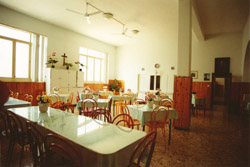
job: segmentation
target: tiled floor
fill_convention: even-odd
[[[212,111],[207,111],[205,117],[203,112],[201,112],[195,117],[192,116],[191,121],[191,126],[189,131],[172,129],[172,136],[171,145],[164,148],[161,132],[160,130],[157,137],[157,142],[151,164],[151,167],[249,167],[249,148],[250,150],[249,141],[249,116],[243,116],[235,114],[229,114],[224,106],[219,105]],[[3,138],[0,138],[0,148],[1,152],[0,157],[0,167],[4,166],[3,162],[4,156],[6,153],[6,142],[4,142]],[[31,156],[26,150],[26,153],[23,166],[31,166]],[[18,166],[17,163],[18,154],[15,156],[11,166]]]
[[[249,167],[249,148],[249,116],[244,116],[233,114],[229,114],[224,106],[220,105],[214,107],[214,111],[207,111],[205,117],[203,112],[201,112],[195,117],[192,116],[191,121],[191,126],[189,131],[172,129],[172,136],[171,145],[164,149],[162,139],[161,133],[158,133],[156,148],[151,163],[151,167]]]

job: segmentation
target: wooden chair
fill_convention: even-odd
[[[79,153],[71,142],[65,138],[61,136],[54,134],[50,133],[45,136],[45,148],[46,158],[45,160],[46,166],[61,167],[61,166],[72,167],[78,167],[82,166],[82,163],[81,158],[79,158],[80,153]]]
[[[163,98],[165,99],[161,99],[159,102],[159,105],[168,107],[173,108],[174,107],[174,103],[173,100],[172,100],[168,98]]]
[[[93,99],[93,93],[89,92],[88,92],[85,99]]]
[[[32,103],[33,99],[33,96],[28,94],[25,94],[24,97],[24,99],[22,100]]]
[[[134,123],[132,117],[128,114],[127,114],[123,113],[125,114],[120,114],[115,117],[112,122],[112,123],[116,125],[121,125],[122,123],[122,126],[125,126],[129,128],[134,129]]]
[[[18,99],[19,95],[19,93],[17,91],[15,94],[14,92],[13,98],[14,98]]]
[[[68,100],[67,98],[67,103],[72,103],[74,95],[74,93],[72,91],[69,95]]]
[[[77,91],[76,101],[79,102],[80,100],[80,98],[79,91]]]
[[[133,120],[134,127],[135,126],[136,126],[138,131],[139,129],[141,124],[139,120],[137,119],[132,118]],[[122,107],[122,113],[124,113],[130,115],[129,109],[128,109],[127,105],[123,106]]]
[[[133,104],[146,104],[146,101],[142,99],[137,99],[139,98],[135,99],[134,98]]]
[[[83,112],[83,115],[88,116],[90,117],[92,113],[92,112],[96,111],[97,107],[97,102],[93,99],[84,99],[81,103],[81,110],[80,108],[79,114],[80,116]]]
[[[29,141],[30,149],[32,154],[33,160],[33,166],[44,166],[45,152],[45,147],[44,142],[45,140],[42,134],[41,133],[32,122],[28,121],[26,121],[27,131],[27,133]]]
[[[112,119],[111,115],[109,111],[103,108],[100,108],[95,111],[91,113],[91,118],[100,120],[104,122],[112,123]]]
[[[114,110],[115,108],[115,113],[112,115],[116,116],[123,113],[122,110],[122,109],[125,105],[126,104],[122,101],[116,101],[115,103],[115,107]]]
[[[143,166],[148,167],[150,166],[150,164],[154,150],[156,141],[157,132],[155,131],[153,131],[145,136],[136,146],[131,156],[130,160],[129,167],[139,167]],[[142,164],[144,165],[141,165]]]
[[[68,102],[68,103],[63,104],[63,108],[62,106],[63,109],[61,110],[66,111],[67,109],[67,112],[71,111],[71,113],[74,113],[74,110],[75,106],[71,103]]]
[[[28,140],[27,133],[25,133],[22,122],[21,121],[19,116],[10,111],[7,111],[8,115],[7,120],[9,131],[9,135],[10,139],[8,151],[7,156],[7,166],[8,166],[12,159],[14,147],[16,143],[21,147],[21,150],[19,162],[19,166],[22,166],[23,155],[24,149],[25,146],[28,145]]]
[[[161,128],[162,132],[162,135],[164,139],[164,143],[166,147],[165,127],[165,125],[169,123],[168,118],[169,112],[169,108],[171,107],[164,107],[159,105],[157,106],[153,109],[151,113],[151,117],[150,121],[146,122],[145,121],[145,126],[148,126],[149,128],[149,132],[156,131],[157,131],[158,128]]]
[[[12,97],[14,97],[14,92],[10,90],[9,96]]]
[[[63,110],[64,103],[61,101],[59,100],[55,102],[51,104],[50,103],[50,107],[57,109]]]

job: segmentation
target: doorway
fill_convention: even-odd
[[[212,75],[212,79],[211,100],[211,106],[212,108],[214,104],[217,104],[230,105],[231,91],[232,74],[231,73],[225,74],[217,74],[213,73]]]
[[[225,78],[215,78],[215,86],[214,99],[213,103],[216,104],[224,104],[225,100],[224,98],[226,97],[224,97],[225,93]]]

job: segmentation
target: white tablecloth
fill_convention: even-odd
[[[31,106],[31,103],[29,102],[18,99],[16,99],[11,97],[10,96],[8,100],[4,105],[4,109],[12,108],[23,107],[27,106]]]

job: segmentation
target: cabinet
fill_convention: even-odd
[[[83,91],[84,77],[84,73],[80,71],[66,70],[62,69],[48,68],[46,70],[45,82],[46,80],[46,90],[47,94],[49,94],[53,93],[53,89],[54,87],[58,87],[60,89],[60,93],[63,93],[68,94],[72,92],[74,93],[73,103],[75,104],[75,98],[77,94],[77,91],[81,92]]]

